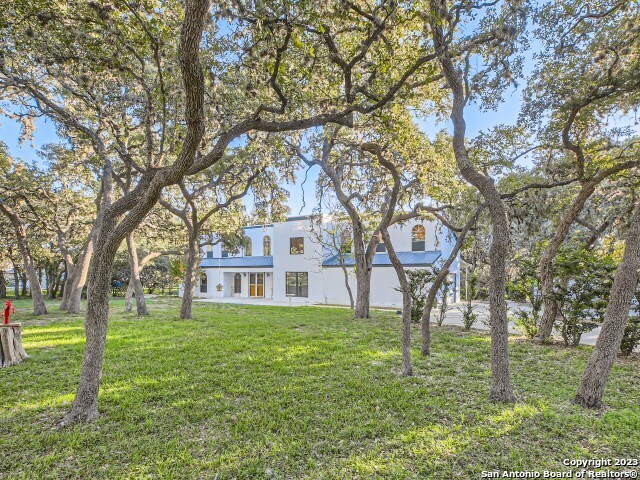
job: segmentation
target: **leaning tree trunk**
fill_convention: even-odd
[[[112,241],[106,244],[104,240],[96,245],[96,255],[93,261],[89,272],[87,309],[85,315],[85,332],[86,340],[82,365],[79,382],[74,401],[70,410],[62,420],[62,425],[67,425],[77,422],[89,422],[98,418],[98,395],[101,378],[107,330],[109,309],[109,297],[113,265],[114,260],[119,244]],[[114,221],[107,225],[112,229],[116,226]],[[101,241],[100,237],[97,242]]]
[[[422,339],[421,352],[424,357],[430,355],[430,316],[437,294],[446,278],[449,273],[449,269],[455,260],[471,227],[475,224],[480,213],[485,208],[483,203],[476,210],[473,216],[465,225],[456,238],[456,242],[449,256],[442,266],[432,283],[427,295],[421,321]]]
[[[33,307],[34,315],[43,315],[47,313],[45,300],[34,262],[29,249],[27,238],[26,226],[20,216],[9,207],[0,201],[0,210],[10,221],[14,229],[16,236],[16,242],[23,261],[25,271],[30,283]],[[26,294],[26,279],[23,279],[23,286]]]
[[[90,233],[87,243],[82,253],[74,270],[73,279],[72,283],[69,287],[69,294],[67,308],[67,312],[71,314],[79,314],[83,289],[86,285],[90,266],[94,252],[95,240],[95,234]]]
[[[390,237],[386,228],[382,228],[380,232],[386,245],[390,260],[396,272],[400,286],[403,300],[402,321],[402,376],[412,376],[411,341],[411,303],[410,288],[406,273],[391,243]]]
[[[137,316],[148,316],[149,312],[147,308],[140,276],[139,260],[133,232],[127,236],[127,243],[131,266],[131,283],[133,283],[133,289],[135,293]],[[127,311],[131,311],[130,307]]]
[[[452,143],[455,156],[461,175],[478,190],[483,197],[489,210],[492,227],[492,241],[490,251],[490,283],[489,288],[490,306],[492,380],[489,396],[493,401],[506,402],[515,401],[510,378],[508,348],[508,321],[506,305],[506,260],[509,252],[510,236],[509,224],[503,202],[493,180],[477,171],[469,158],[465,143],[466,127],[464,112],[466,101],[465,90],[460,72],[455,67],[446,47],[442,26],[434,16],[430,21],[431,30],[434,38],[435,47],[442,51],[439,58],[443,74],[453,94],[451,114],[454,130]],[[439,12],[439,6],[435,0],[431,0],[432,11]]]
[[[199,262],[198,233],[195,229],[192,228],[188,235],[187,255],[185,273],[185,281],[184,285],[180,316],[181,319],[192,319],[192,304],[196,282],[196,275]]]
[[[538,333],[534,339],[538,342],[546,342],[551,335],[552,331],[558,311],[557,303],[553,297],[553,262],[557,254],[560,247],[568,235],[572,225],[576,221],[586,202],[595,190],[595,184],[591,183],[585,183],[582,187],[574,202],[569,210],[564,216],[560,224],[543,253],[540,260],[539,270],[540,280],[540,290],[543,301],[543,315],[540,322]]]
[[[588,362],[575,398],[575,402],[586,407],[595,408],[601,407],[605,386],[612,367],[618,353],[627,323],[633,297],[638,281],[638,269],[640,269],[640,204],[638,204],[632,218],[631,227],[628,234],[623,259],[617,270],[615,277],[601,330],[594,349]]]
[[[348,293],[350,302],[350,306],[351,310],[354,310],[354,302],[353,293],[351,287],[349,283],[349,274],[343,259],[341,255],[340,260],[340,265],[343,272],[344,277],[345,287]]]

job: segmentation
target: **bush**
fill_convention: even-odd
[[[474,323],[478,320],[478,314],[475,313],[475,309],[478,308],[478,305],[473,305],[469,299],[463,308],[459,309],[462,313],[463,329],[468,332],[472,327]]]
[[[582,249],[578,250],[566,248],[556,258],[556,276],[554,288],[554,296],[559,306],[559,318],[556,322],[555,326],[562,336],[566,346],[577,346],[583,333],[590,331],[602,323],[613,281],[616,264],[611,256],[599,254],[593,251]]]
[[[538,328],[540,316],[540,309],[536,310],[528,311],[519,309],[514,311],[515,319],[514,319],[516,326],[520,328],[522,332],[527,338],[532,339],[534,338],[538,331]]]
[[[635,297],[632,309],[635,314],[630,316],[628,320],[628,323],[624,331],[620,349],[622,355],[627,356],[631,355],[635,349],[640,343],[640,289],[637,289],[635,293]]]
[[[636,317],[631,317],[625,329],[620,349],[622,355],[627,356],[631,355],[635,349],[640,343],[640,318]]]
[[[438,326],[442,326],[443,323],[446,317],[446,314],[451,308],[448,303],[449,301],[449,293],[453,282],[447,277],[443,282],[441,288],[441,292],[440,301],[436,305],[438,309],[438,316],[436,322]]]
[[[431,267],[429,268],[406,272],[408,277],[411,300],[411,321],[418,324],[421,320],[426,301],[426,291],[428,286],[434,279],[437,273],[436,267]]]

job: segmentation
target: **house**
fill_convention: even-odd
[[[195,297],[206,298],[236,297],[270,299],[276,302],[294,302],[299,303],[349,305],[349,298],[340,261],[342,257],[349,273],[349,282],[355,298],[356,286],[353,257],[348,253],[338,254],[326,237],[332,229],[332,219],[325,217],[302,216],[289,218],[283,222],[266,225],[245,227],[246,245],[239,253],[226,252],[221,244],[204,247],[200,266],[202,274],[196,286]],[[455,236],[439,223],[421,219],[415,221],[389,227],[389,233],[396,252],[406,268],[411,270],[425,267],[447,258],[455,242]],[[384,244],[380,243],[374,256],[371,283],[371,306],[399,307],[402,303],[401,293],[397,289],[399,284]],[[460,260],[456,260],[450,269],[452,284],[451,300],[456,302],[460,282],[458,273]]]

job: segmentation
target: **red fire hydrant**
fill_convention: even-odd
[[[5,325],[10,323],[10,314],[15,313],[15,309],[12,305],[10,301],[7,301],[4,310],[4,323]]]

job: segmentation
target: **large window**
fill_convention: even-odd
[[[286,292],[287,296],[304,297],[308,297],[308,272],[286,272]]]
[[[412,229],[412,251],[425,251],[425,230],[424,226],[420,225],[415,225]]]
[[[304,237],[291,237],[290,240],[290,254],[293,255],[300,254],[304,254]]]
[[[252,256],[252,242],[250,238],[246,237],[245,240],[245,256]]]
[[[236,273],[234,276],[234,282],[233,293],[236,294],[241,294],[242,289],[241,287],[242,281],[242,277],[240,273]]]
[[[200,282],[200,292],[202,293],[206,293],[207,291],[207,275],[208,274],[204,273],[201,275]]]
[[[266,256],[271,256],[271,239],[269,235],[265,235],[263,239],[263,255]]]

